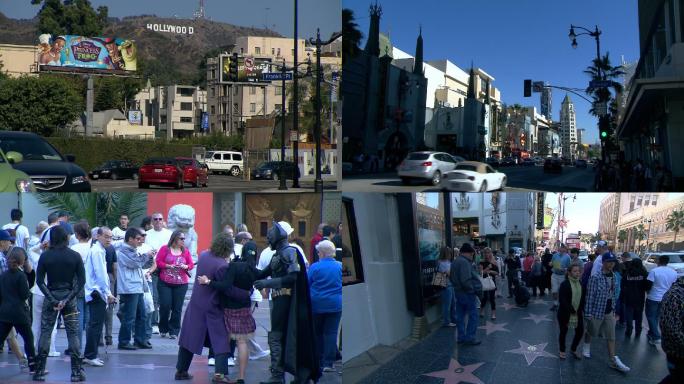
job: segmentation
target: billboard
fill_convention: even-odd
[[[201,131],[204,132],[209,132],[209,113],[207,112],[202,112],[201,125]]]
[[[75,35],[65,35],[55,36],[48,34],[41,34],[39,38],[39,45],[38,64],[41,66],[77,68],[122,71],[135,71],[137,67],[137,53],[135,44],[132,40],[110,37],[86,37]]]
[[[137,110],[129,110],[128,113],[128,120],[130,124],[135,125],[142,125],[142,115],[141,111]]]
[[[238,83],[270,83],[270,81],[264,80],[262,78],[262,73],[266,73],[270,72],[271,58],[257,58],[250,56],[238,57]],[[220,55],[220,83],[231,83],[229,75],[230,63],[232,59],[230,55]]]

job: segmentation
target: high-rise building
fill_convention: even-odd
[[[576,120],[576,116],[574,106],[567,93],[561,105],[560,121],[561,127],[560,131],[561,139],[561,144],[563,156],[572,160],[576,158],[577,137]]]
[[[616,235],[617,237],[616,229],[620,215],[620,204],[621,200],[619,194],[613,193],[607,195],[601,202],[599,220],[599,230],[604,240],[608,241],[610,245],[617,243]]]
[[[544,87],[541,93],[541,114],[551,121],[553,120],[552,115],[552,89],[549,87]]]

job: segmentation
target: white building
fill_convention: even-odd
[[[142,125],[155,126],[155,137],[168,139],[192,136],[202,132],[201,118],[202,120],[202,113],[207,110],[206,92],[198,87],[186,85],[152,86],[148,80],[147,85],[137,95],[131,109],[140,111],[142,118]]]
[[[568,95],[566,95],[561,105],[560,124],[560,128],[561,144],[563,156],[573,160],[576,158],[577,137],[576,116],[574,106]]]

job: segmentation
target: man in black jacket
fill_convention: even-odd
[[[458,344],[479,345],[481,342],[475,339],[477,328],[479,324],[478,311],[476,307],[477,296],[481,294],[482,290],[482,285],[479,279],[479,275],[473,262],[473,258],[475,251],[469,243],[464,243],[460,249],[460,255],[451,263],[450,279],[454,288],[456,300],[456,319],[458,334]],[[466,329],[465,322],[465,316],[468,315],[468,323]]]

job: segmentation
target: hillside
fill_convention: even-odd
[[[162,18],[151,15],[144,15],[121,18],[110,18],[109,25],[105,28],[104,35],[136,40],[139,57],[145,68],[145,72],[152,75],[161,83],[167,82],[172,77],[190,81],[197,79],[198,66],[207,52],[221,48],[226,49],[234,44],[236,37],[249,35],[256,36],[281,36],[275,32],[263,29],[237,26],[216,21],[166,18]],[[37,19],[21,20],[8,18],[0,12],[0,43],[19,44],[37,44]],[[156,32],[147,29],[147,23],[187,26],[191,26],[195,29],[193,35]]]

